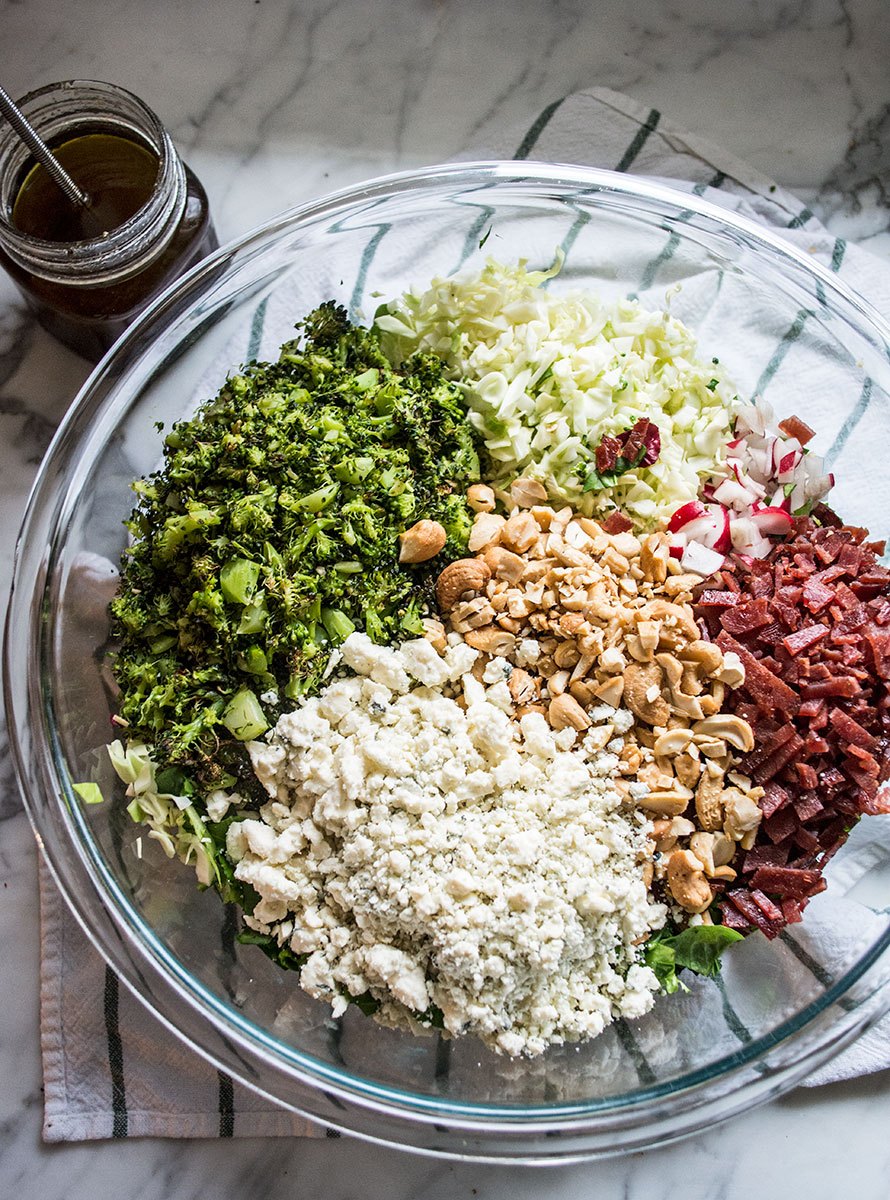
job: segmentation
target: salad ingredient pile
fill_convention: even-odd
[[[242,742],[263,733],[283,704],[318,686],[333,647],[359,626],[380,642],[419,632],[435,571],[422,561],[406,570],[396,561],[400,535],[420,517],[435,521],[444,534],[438,548],[446,558],[462,552],[472,516],[463,499],[464,488],[479,476],[478,456],[457,387],[445,379],[438,361],[418,355],[394,371],[369,331],[349,325],[344,310],[327,303],[303,322],[302,339],[284,346],[277,364],[254,364],[228,381],[216,399],[166,434],[164,469],[135,485],[141,502],[128,523],[134,542],[123,563],[123,585],[111,608],[119,644],[114,670],[121,689],[119,713],[132,736],[153,743],[157,760],[186,774],[167,781],[170,788],[225,786],[242,773],[243,754],[232,753],[227,734]]]
[[[543,286],[560,268],[541,273],[490,261],[479,274],[434,279],[425,291],[407,293],[378,315],[375,324],[385,332],[384,347],[398,362],[415,350],[426,350],[441,358],[463,390],[473,423],[482,436],[492,464],[491,484],[504,487],[521,474],[542,481],[554,503],[570,503],[584,515],[605,515],[617,507],[643,529],[661,525],[679,505],[697,498],[703,476],[714,470],[729,440],[733,395],[716,360],[700,363],[692,332],[665,311],[647,311],[636,301],[623,299],[610,304],[587,292],[552,293]],[[656,461],[643,444],[628,455],[616,441],[642,419],[658,430],[660,450]]]
[[[425,639],[382,648],[356,632],[342,646],[343,662],[356,674],[333,683],[280,720],[266,741],[249,745],[255,769],[270,797],[259,816],[230,825],[229,846],[237,878],[252,885],[262,897],[246,924],[287,941],[305,959],[300,980],[310,994],[330,1001],[337,1016],[354,996],[388,1025],[437,1024],[454,1034],[473,1033],[501,1053],[541,1053],[550,1042],[594,1036],[617,1016],[639,1016],[650,1008],[659,981],[639,960],[637,944],[664,921],[664,907],[650,899],[640,871],[646,840],[646,815],[624,805],[612,779],[623,740],[604,717],[579,744],[571,727],[555,733],[540,713],[527,713],[516,730],[508,715],[509,695],[503,682],[485,686],[470,672],[480,653],[458,640],[440,656]]]
[[[692,591],[701,581],[670,557],[664,532],[637,536],[626,530],[611,532],[568,507],[558,511],[538,504],[527,510],[516,504],[507,517],[479,512],[468,541],[478,556],[446,566],[436,585],[440,608],[451,632],[484,653],[483,680],[500,679],[510,715],[543,714],[554,730],[574,730],[580,738],[596,719],[625,737],[614,767],[614,786],[653,821],[647,880],[663,884],[665,900],[685,913],[705,914],[723,887],[737,875],[730,865],[738,847],[750,848],[762,816],[758,804],[764,792],[739,770],[737,752],[753,750],[754,736],[746,720],[727,711],[726,698],[745,679],[739,656],[701,638],[691,605]],[[510,502],[532,496],[535,482],[521,478],[511,486]]]
[[[774,548],[770,558],[746,561],[738,557],[700,590],[697,610],[708,632],[725,652],[736,653],[745,668],[745,681],[729,699],[729,706],[751,723],[757,742],[743,758],[744,768],[762,787],[761,807],[765,838],[743,857],[739,886],[730,888],[721,904],[724,924],[747,931],[753,926],[773,938],[785,924],[798,922],[808,900],[826,887],[822,872],[859,816],[887,810],[878,788],[890,776],[890,705],[886,688],[890,673],[890,572],[876,561],[884,543],[868,543],[864,530],[844,526],[823,511],[824,526],[809,518],[796,521],[792,536]]]
[[[476,1036],[498,1053],[533,1055],[648,1011],[657,993],[683,988],[682,968],[713,976],[725,947],[756,930],[774,938],[825,887],[824,868],[862,815],[890,811],[890,572],[877,561],[885,549],[824,504],[834,480],[808,446],[815,433],[796,416],[778,422],[758,398],[744,405],[686,328],[668,313],[547,287],[555,273],[490,262],[481,271],[431,283],[383,306],[372,329],[355,328],[332,302],[309,314],[276,363],[252,363],[166,438],[164,468],[141,482],[114,612],[120,741],[108,748],[136,822],[243,911],[243,934],[340,1016],[351,1003],[389,1026]]]

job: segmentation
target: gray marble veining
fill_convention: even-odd
[[[831,229],[890,258],[890,8],[881,0],[746,0],[720,6],[708,0],[598,0],[489,0],[226,0],[202,4],[89,0],[0,0],[0,79],[14,96],[51,80],[81,76],[115,80],[132,88],[159,112],[208,189],[222,238],[233,237],[285,208],[370,175],[447,159],[495,127],[526,129],[545,105],[577,88],[600,84],[625,91],[730,150],[805,198]],[[594,1194],[654,1200],[681,1195],[710,1200],[846,1196],[855,1163],[856,1196],[871,1200],[886,1197],[890,1150],[885,1132],[890,1100],[889,1073],[789,1097],[676,1147],[585,1166],[539,1171],[433,1162],[345,1139],[323,1142],[136,1142],[39,1147],[40,1081],[37,999],[39,938],[33,841],[13,786],[5,738],[0,742],[0,888],[0,988],[5,999],[0,1022],[0,1195],[45,1200],[94,1200],[124,1194],[135,1200],[262,1196],[267,1200],[314,1194],[329,1200],[454,1200],[476,1196],[574,1200]],[[32,325],[6,276],[0,276],[0,569],[4,601],[19,520],[39,459],[88,367]]]

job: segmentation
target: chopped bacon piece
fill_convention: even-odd
[[[800,821],[805,822],[811,819],[823,811],[824,806],[815,791],[809,791],[794,801],[794,809]],[[808,764],[795,763],[795,769],[798,770],[805,766],[815,777],[816,773]],[[811,786],[815,787],[816,783]]]
[[[597,471],[602,474],[613,471],[620,456],[622,447],[618,439],[609,435],[604,435],[595,452],[595,461]]]
[[[733,651],[739,656],[746,673],[745,688],[763,707],[792,715],[796,714],[800,705],[800,698],[791,688],[769,670],[742,645],[724,631],[717,637],[717,644],[724,652]]]
[[[818,777],[816,771],[809,763],[799,762],[794,762],[794,768],[798,776],[801,787],[811,790],[817,787],[818,783]],[[806,749],[807,742],[803,745]]]
[[[790,655],[795,656],[807,649],[829,634],[829,629],[826,625],[817,624],[804,627],[787,636],[782,639],[783,645]]]
[[[831,710],[829,719],[833,727],[841,737],[847,742],[870,751],[878,746],[878,740],[858,723],[852,716],[837,707]]]
[[[890,812],[890,791],[879,791],[873,796],[865,798],[861,803],[862,813],[869,815],[875,815],[884,814]]]
[[[771,921],[782,920],[782,915],[781,911],[760,889],[756,888],[751,890],[750,894],[751,898],[767,918]]]
[[[851,699],[856,696],[860,690],[859,684],[852,675],[844,675],[831,678],[821,679],[811,683],[804,684],[801,688],[801,695],[806,699],[834,697]]]
[[[804,585],[802,594],[804,603],[808,610],[814,614],[818,612],[834,600],[835,592],[816,578],[812,576]]]
[[[832,789],[839,787],[844,783],[844,778],[841,772],[835,767],[829,767],[821,772],[820,778],[820,782],[823,788]]]
[[[601,527],[608,535],[613,535],[628,531],[633,528],[633,523],[624,514],[616,509],[600,522]]]
[[[789,536],[760,561],[730,553],[715,577],[702,583],[696,615],[709,636],[725,651],[737,654],[746,672],[744,683],[728,692],[725,705],[752,726],[756,747],[742,758],[739,769],[765,789],[759,804],[763,815],[753,848],[732,862],[738,876],[724,886],[719,902],[725,923],[740,929],[760,928],[771,938],[787,923],[798,921],[809,898],[823,888],[822,870],[863,813],[890,812],[890,572],[875,559],[876,546],[862,529],[845,526],[825,505],[818,505],[814,518],[796,518]],[[718,603],[722,593],[738,594],[731,604]]]
[[[768,819],[761,823],[761,827],[773,843],[777,844],[784,841],[791,836],[799,824],[799,820],[792,806],[788,806],[781,809]]]
[[[802,921],[802,914],[801,905],[798,901],[791,899],[783,898],[781,902],[782,913],[786,924],[795,924]]]
[[[815,869],[803,870],[787,867],[763,866],[754,873],[751,881],[754,887],[766,892],[777,893],[783,897],[789,897],[799,900],[807,898],[825,889],[825,884],[820,871]]]
[[[787,742],[751,771],[751,775],[757,783],[761,784],[780,774],[782,770],[802,749],[804,745],[804,740],[795,733]]]
[[[725,608],[734,606],[738,603],[740,596],[739,591],[717,590],[712,589],[703,591],[696,602],[702,606],[711,607],[721,607]]]
[[[732,610],[721,613],[720,620],[723,629],[734,635],[745,634],[760,629],[771,623],[771,617],[766,598],[759,598],[740,605],[735,606]]]
[[[721,910],[722,918],[722,923],[729,928],[745,933],[750,931],[751,924],[736,906],[730,902],[726,901],[722,901],[719,906]]]
[[[764,795],[760,802],[760,806],[765,818],[769,818],[776,812],[789,802],[790,797],[785,788],[773,780],[769,780],[764,787]]]
[[[628,463],[635,463],[640,466],[649,466],[657,461],[661,447],[660,432],[657,425],[645,418],[640,418],[630,430],[618,436],[621,446],[620,454]],[[642,449],[644,453],[637,463],[637,459]]]
[[[778,422],[778,429],[789,438],[794,438],[804,447],[815,435],[815,431],[795,414]]]
[[[819,840],[814,833],[809,830],[803,825],[799,825],[792,836],[792,839],[797,847],[805,853],[811,855],[815,854],[819,849],[820,845]]]
[[[788,845],[774,845],[758,844],[746,853],[742,869],[747,875],[756,872],[759,868],[767,866],[784,866],[787,862],[789,851]]]
[[[774,904],[773,907],[778,915],[770,918],[748,891],[739,889],[728,893],[728,898],[732,905],[747,919],[749,924],[759,929],[770,939],[775,938],[781,930],[783,921],[783,913]]]

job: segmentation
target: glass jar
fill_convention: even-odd
[[[42,326],[64,343],[93,362],[101,357],[152,298],[218,245],[205,192],[199,180],[183,162],[157,116],[139,98],[122,88],[105,82],[76,80],[51,84],[33,91],[17,102],[29,121],[87,193],[108,183],[110,174],[132,172],[138,163],[138,178],[110,180],[130,189],[136,208],[118,224],[95,225],[95,231],[71,240],[57,231],[67,225],[63,219],[53,230],[50,212],[31,211],[30,220],[23,220],[18,210],[30,194],[33,208],[35,178],[42,170],[10,127],[0,137],[0,263],[14,280]],[[44,188],[43,206],[71,206],[62,194]],[[125,144],[129,152],[108,162],[108,148]],[[77,148],[77,174],[71,157],[72,147]],[[153,179],[149,168],[151,159],[157,164]]]

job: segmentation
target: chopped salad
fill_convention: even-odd
[[[884,548],[825,504],[834,480],[808,446],[815,433],[799,417],[740,400],[716,359],[701,360],[692,332],[668,312],[548,287],[557,272],[488,261],[482,270],[432,282],[383,304],[369,329],[353,325],[332,301],[305,317],[275,363],[251,363],[165,438],[162,469],[139,482],[113,615],[118,738],[108,747],[132,816],[167,855],[194,864],[199,882],[242,908],[241,941],[258,947],[340,1016],[350,1005],[397,1028],[476,1036],[497,1053],[534,1055],[649,1011],[658,995],[683,988],[683,970],[715,975],[726,947],[757,930],[772,939],[825,887],[824,868],[861,815],[890,810],[883,786],[890,773],[890,574],[880,561]],[[85,803],[101,799],[90,782],[78,786]]]

